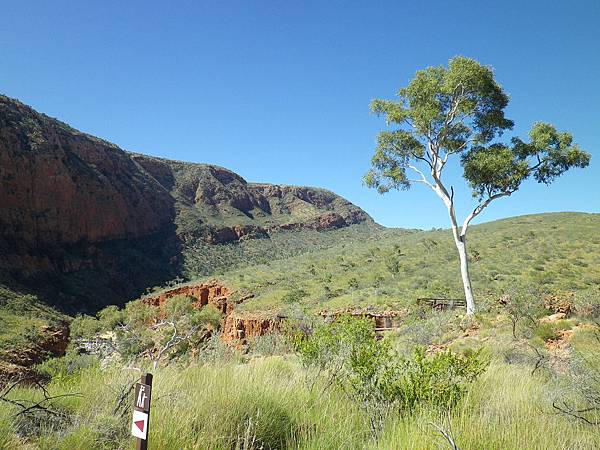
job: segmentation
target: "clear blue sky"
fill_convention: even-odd
[[[2,1],[0,36],[0,91],[75,127],[111,141],[125,149],[180,160],[217,164],[232,169],[250,181],[321,186],[335,191],[367,210],[379,222],[388,226],[430,228],[448,225],[445,211],[437,196],[420,185],[410,191],[379,195],[361,185],[361,177],[369,165],[377,131],[385,126],[382,119],[369,115],[368,104],[372,98],[389,98],[422,67],[443,64],[457,54],[473,57],[495,68],[496,77],[512,98],[507,115],[516,122],[515,132],[523,136],[535,120],[548,121],[573,133],[576,141],[593,154],[591,167],[569,173],[549,188],[529,183],[522,191],[491,206],[481,220],[538,212],[566,210],[600,212],[600,1],[332,1],[93,1]],[[457,169],[452,178],[458,192],[459,212],[464,213],[472,202]]]

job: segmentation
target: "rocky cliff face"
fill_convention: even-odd
[[[157,180],[176,199],[178,235],[187,243],[199,239],[209,243],[221,243],[237,241],[243,238],[263,238],[276,231],[311,228],[321,231],[372,221],[364,211],[341,197],[327,190],[307,187],[249,183],[235,173],[220,167],[201,164],[184,163],[141,155],[133,154],[132,158]]]
[[[31,284],[39,285],[56,303],[71,309],[89,305],[92,309],[121,297],[125,300],[150,283],[169,278],[175,271],[170,262],[177,252],[174,236],[175,201],[160,183],[150,176],[122,150],[112,144],[79,132],[14,100],[0,96],[0,270],[6,271]],[[152,244],[163,240],[163,245]]]
[[[53,262],[45,255],[48,250],[85,242],[101,242],[117,239],[144,236],[158,232],[169,226],[174,216],[173,200],[165,189],[151,177],[147,176],[124,151],[113,145],[78,132],[57,121],[48,118],[17,102],[0,97],[0,171],[1,193],[0,236],[3,254],[0,264],[18,267],[27,272],[50,269]]]
[[[207,245],[234,242],[245,239],[266,238],[277,231],[309,228],[324,230],[372,221],[364,211],[338,196],[322,189],[247,183],[242,177],[226,169],[214,166],[172,161],[125,152],[113,144],[77,131],[63,123],[39,113],[15,100],[0,95],[0,270],[41,291],[64,311],[93,310],[110,303],[120,303],[137,296],[147,287],[159,284],[179,274],[182,257],[188,246],[200,242]]]

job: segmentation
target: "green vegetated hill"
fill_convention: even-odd
[[[233,172],[217,166],[179,162],[132,153],[132,158],[165,187],[175,200],[176,215],[175,220],[177,235],[181,241],[181,274],[189,279],[199,276],[220,273],[232,268],[251,266],[269,261],[284,259],[307,252],[315,252],[347,240],[371,235],[382,229],[361,209],[345,199],[328,190],[311,187],[249,183]]]
[[[414,302],[417,297],[461,298],[462,292],[458,260],[449,230],[414,231],[387,229],[374,232],[367,237],[359,236],[322,251],[224,273],[219,279],[236,289],[256,294],[254,299],[243,304],[241,309],[251,310],[278,311],[286,309],[295,304],[313,310],[331,309],[351,307],[385,309],[401,307]],[[553,213],[517,217],[491,222],[473,227],[469,240],[472,278],[478,297],[496,296],[511,289],[533,289],[548,293],[583,290],[600,287],[600,214],[572,213]]]

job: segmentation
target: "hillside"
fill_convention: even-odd
[[[220,252],[207,250],[210,246],[254,239],[267,239],[278,232],[307,230],[322,232],[360,224],[376,226],[364,211],[331,192],[314,188],[247,183],[242,177],[226,169],[209,165],[178,162],[129,153],[110,143],[78,131],[15,100],[0,95],[0,269],[7,278],[30,289],[56,308],[69,312],[94,311],[108,304],[121,303],[140,294],[144,289],[183,275],[187,266],[194,266],[197,273],[211,273],[216,266],[210,258]],[[299,253],[307,248],[294,248]]]
[[[230,289],[254,297],[236,308],[236,316],[274,318],[282,316],[342,310],[401,311],[410,306],[420,297],[462,298],[458,259],[449,230],[413,231],[387,229],[363,238],[349,239],[338,245],[321,251],[223,273],[216,279]],[[511,218],[473,226],[469,239],[472,276],[476,295],[483,304],[497,300],[503,293],[519,291],[561,295],[567,292],[600,289],[600,214],[572,213],[552,213]],[[201,277],[198,282],[207,281]]]

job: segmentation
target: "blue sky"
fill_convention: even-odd
[[[507,115],[516,122],[514,134],[524,135],[534,121],[547,121],[573,133],[576,142],[593,154],[591,167],[569,173],[550,187],[529,183],[513,197],[496,202],[481,217],[481,221],[522,214],[563,210],[600,212],[600,1],[427,1],[207,1],[2,1],[0,91],[86,132],[108,139],[125,149],[180,160],[218,164],[236,171],[249,181],[321,186],[335,191],[367,210],[379,222],[388,226],[429,228],[448,226],[446,211],[438,198],[423,186],[382,196],[362,186],[361,177],[368,168],[377,132],[385,126],[382,119],[369,114],[368,104],[372,98],[390,98],[422,67],[443,64],[457,54],[473,57],[494,67],[496,77],[512,98]],[[462,216],[473,204],[458,168],[448,175],[457,192],[458,211]]]

